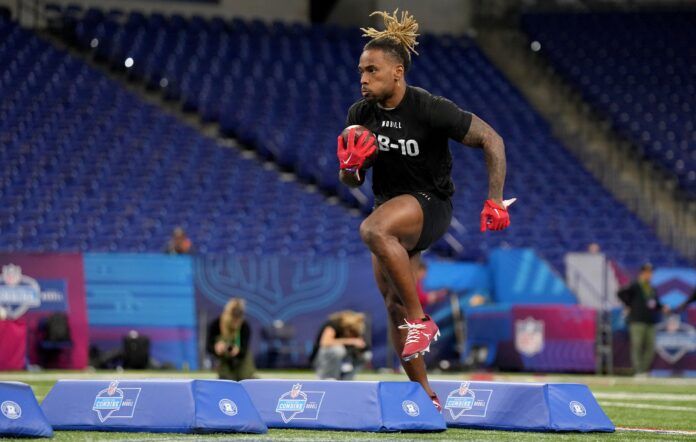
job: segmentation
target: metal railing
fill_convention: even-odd
[[[14,4],[13,17],[23,27],[36,30],[42,30],[48,27],[62,24],[63,17],[60,9],[51,11],[47,10],[47,5],[51,4],[50,0],[16,0]]]
[[[22,25],[34,29],[40,26],[42,20],[45,16],[44,12],[45,2],[41,0],[16,0],[15,5],[15,19]]]

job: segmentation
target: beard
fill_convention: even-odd
[[[376,95],[373,93],[369,91],[361,91],[361,94],[363,98],[369,102],[374,102],[378,101]]]
[[[367,92],[362,92],[362,95],[365,100],[371,103],[381,103],[388,99],[392,94],[383,93],[381,94],[377,94],[371,91],[365,91]]]

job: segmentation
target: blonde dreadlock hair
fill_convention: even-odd
[[[238,298],[231,298],[225,306],[222,314],[220,318],[220,336],[226,339],[234,338],[240,331],[242,323],[244,319],[245,305],[244,299]]]
[[[399,17],[397,8],[391,15],[385,11],[376,11],[369,15],[372,16],[377,15],[383,18],[386,29],[382,31],[372,28],[360,28],[364,32],[363,36],[371,39],[364,47],[365,50],[370,49],[380,49],[391,54],[400,60],[404,66],[404,70],[407,71],[411,63],[411,53],[418,54],[414,47],[418,45],[416,39],[418,36],[418,24],[414,17],[406,11],[401,12]]]

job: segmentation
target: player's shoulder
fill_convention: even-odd
[[[447,98],[442,96],[436,95],[420,87],[414,86],[409,86],[412,91],[412,95],[416,101],[422,104],[427,105],[437,104],[443,102],[452,102]]]
[[[425,89],[417,86],[412,86],[408,85],[409,89],[410,90],[412,95],[415,99],[422,100],[428,100],[433,99],[434,95]]]
[[[414,86],[408,86],[409,91],[411,98],[416,104],[421,105],[425,105],[429,104],[432,100],[434,96],[428,91],[420,87]]]
[[[349,107],[348,114],[348,119],[354,121],[362,121],[366,116],[369,110],[370,106],[370,102],[364,98],[362,98],[355,102]]]
[[[428,112],[432,107],[432,106],[437,104],[443,100],[446,100],[446,98],[433,94],[425,89],[415,86],[409,86],[411,96],[416,108],[417,108],[423,112]]]
[[[433,94],[427,90],[420,87],[413,86],[409,86],[409,99],[410,103],[409,108],[413,109],[419,120],[427,122],[432,122],[434,117],[433,112],[438,109],[437,103],[443,98]]]
[[[369,107],[370,106],[370,102],[364,98],[362,98],[352,104],[349,108],[349,113],[358,113],[363,111]]]

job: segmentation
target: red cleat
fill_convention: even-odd
[[[432,397],[431,395],[430,397],[432,401],[433,404],[439,413],[442,413],[442,406],[437,395],[438,394],[433,393]]]
[[[401,356],[404,361],[408,361],[415,358],[424,353],[430,351],[430,343],[437,340],[440,334],[438,327],[430,317],[426,315],[425,320],[418,319],[411,322],[406,319],[404,325],[399,326],[399,329],[407,329],[408,331],[403,351]]]

